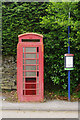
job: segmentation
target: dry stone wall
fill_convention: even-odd
[[[16,88],[17,84],[17,70],[16,61],[14,57],[3,57],[2,62],[2,79],[1,88],[4,89],[16,89],[17,87]]]

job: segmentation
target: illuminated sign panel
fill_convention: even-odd
[[[73,57],[66,57],[66,67],[73,67]]]

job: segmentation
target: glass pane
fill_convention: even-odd
[[[39,82],[37,85],[37,89],[39,89]]]
[[[24,65],[24,61],[23,59],[23,63]]]
[[[39,64],[37,67],[37,70],[39,70]]]
[[[36,54],[26,54],[26,58],[36,58]]]
[[[37,70],[37,76],[39,76],[39,72]]]
[[[26,50],[26,52],[36,52],[36,47],[27,47]]]
[[[37,58],[39,58],[39,54],[37,52]]]
[[[24,93],[25,91],[25,95],[36,95],[36,90],[25,90]]]
[[[25,84],[25,89],[36,89],[36,84]]]
[[[36,78],[35,77],[33,78],[25,78],[25,82],[34,82],[35,83],[36,82]]]
[[[23,71],[24,69],[24,64],[23,66]]]
[[[24,51],[24,46],[23,48],[23,53]]]
[[[37,52],[39,52],[39,47],[37,47]]]
[[[23,75],[24,77],[24,73],[23,71]]]
[[[24,87],[24,76],[23,78],[23,89]]]
[[[23,54],[23,59],[24,57],[24,52]]]
[[[26,72],[26,76],[36,76],[36,72]]]
[[[37,60],[37,64],[39,64],[39,60]]]
[[[39,77],[37,77],[37,83],[39,83]]]
[[[36,66],[26,66],[26,70],[36,70]]]
[[[36,64],[36,60],[26,60],[26,64]]]
[[[37,95],[39,95],[39,90],[37,90]]]
[[[23,91],[23,95],[26,95],[24,93],[24,89]]]

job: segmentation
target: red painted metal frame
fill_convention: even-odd
[[[27,101],[25,102],[30,101],[43,101],[44,97],[44,60],[43,53],[44,55],[43,40],[43,36],[39,34],[33,33],[25,33],[27,34],[23,34],[18,36],[19,38],[19,42],[17,46],[17,90],[18,100],[21,101]],[[26,65],[24,62],[24,75],[25,73],[25,71],[29,71],[27,72],[32,71],[32,72],[36,71],[39,71],[39,95],[35,94],[37,95],[23,95],[23,91],[24,87],[23,89],[23,84],[25,85],[25,84],[27,85],[32,84],[34,85],[35,83],[25,83],[25,80],[24,83],[23,82],[23,46],[24,48],[24,55],[25,55],[26,51],[25,53],[25,48],[28,47],[36,47],[36,54],[37,52],[37,47],[39,47],[39,70],[38,70],[37,69],[37,62],[35,65],[36,66],[36,70],[31,70],[25,70],[25,64]],[[40,39],[40,42],[22,42],[22,39]],[[36,73],[36,77],[35,75],[36,79],[36,91],[37,93],[37,72]],[[31,59],[29,60],[33,59],[32,60],[35,58],[25,58],[25,56],[24,57],[24,59],[28,59],[26,60]],[[36,55],[36,59],[35,57],[36,63],[37,61],[37,53]],[[29,76],[29,77],[26,78],[33,78],[33,75],[32,77]],[[34,66],[34,64],[30,64],[32,67],[32,65]],[[25,75],[24,76],[24,81],[25,79]],[[32,87],[31,89],[33,90]]]
[[[74,56],[74,54],[64,54],[64,56]]]

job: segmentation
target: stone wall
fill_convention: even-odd
[[[2,62],[2,79],[1,88],[4,89],[16,89],[17,87],[16,83],[17,85],[17,72],[16,59],[13,57],[3,57]]]

